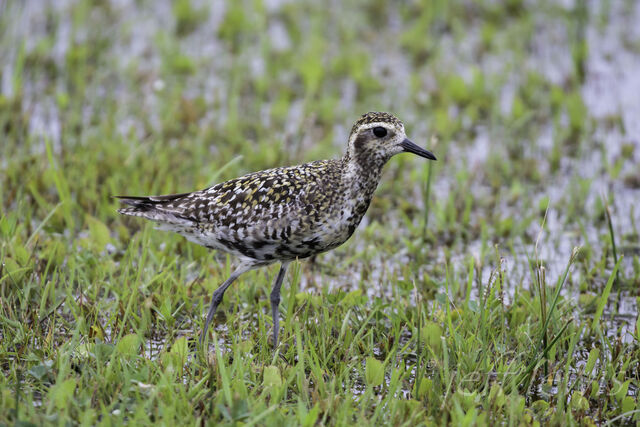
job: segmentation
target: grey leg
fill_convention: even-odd
[[[229,286],[243,273],[251,269],[251,266],[247,264],[242,264],[236,268],[236,269],[226,281],[219,287],[213,292],[210,307],[206,318],[206,322],[201,335],[200,339],[200,343],[202,344],[206,335],[209,326],[214,316],[218,306],[221,302],[223,298],[224,293]]]
[[[290,261],[284,261],[281,265],[279,272],[275,281],[270,295],[270,299],[272,311],[273,323],[273,339],[274,347],[277,347],[278,343],[279,319],[279,312],[280,294],[281,286],[287,270]]]

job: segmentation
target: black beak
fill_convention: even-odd
[[[404,152],[409,152],[428,159],[433,160],[437,160],[434,154],[429,151],[422,148],[415,144],[410,140],[405,138],[399,145],[404,149]]]

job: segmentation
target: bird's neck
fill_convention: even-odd
[[[387,160],[372,153],[366,153],[354,154],[348,151],[342,159],[343,165],[343,179],[348,185],[344,186],[354,192],[351,196],[355,199],[363,199],[369,202],[380,181],[382,170]]]

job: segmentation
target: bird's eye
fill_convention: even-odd
[[[383,127],[375,127],[374,129],[373,127],[373,132],[376,137],[381,138],[387,135],[387,129]]]

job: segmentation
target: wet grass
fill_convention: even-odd
[[[383,2],[352,2],[339,10],[310,3],[230,2],[224,6],[186,1],[119,6],[80,0],[64,6],[39,8],[14,2],[0,4],[0,302],[0,423],[5,424],[210,424],[307,425],[548,424],[637,423],[640,419],[638,358],[640,334],[637,305],[640,276],[638,161],[637,104],[612,103],[606,93],[624,93],[625,77],[602,93],[594,89],[603,78],[601,51],[618,74],[619,58],[638,58],[639,33],[616,33],[612,28],[632,28],[640,12],[632,1],[566,8],[545,1],[532,8],[523,2],[413,2],[392,7]],[[411,139],[437,153],[437,164],[401,155],[393,159],[362,226],[348,244],[308,262],[294,263],[283,288],[281,346],[274,352],[267,339],[272,323],[268,297],[276,266],[243,275],[226,294],[207,350],[195,346],[211,293],[230,273],[234,260],[115,213],[114,194],[159,194],[193,190],[255,170],[341,155],[352,121],[369,110],[391,110],[404,120]]]

